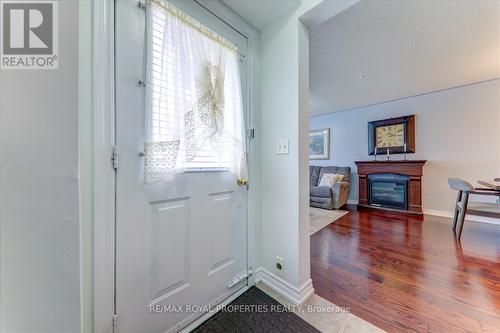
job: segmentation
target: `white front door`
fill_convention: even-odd
[[[232,279],[247,272],[247,244],[246,187],[238,186],[234,175],[223,169],[207,169],[203,167],[180,174],[171,183],[154,185],[143,185],[143,159],[141,155],[145,138],[145,89],[137,84],[145,78],[145,11],[137,6],[137,1],[117,0],[116,7],[116,140],[119,162],[116,177],[116,301],[117,325],[114,331],[139,333],[178,331],[204,314],[205,308],[192,307],[218,304],[247,284],[246,278],[230,287],[228,285]],[[246,52],[246,39],[230,28],[195,2],[189,1],[172,1],[175,5],[216,32],[237,44],[241,54]],[[242,63],[241,70],[243,92],[245,85],[245,68]]]

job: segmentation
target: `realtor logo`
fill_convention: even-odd
[[[1,69],[58,69],[58,1],[38,1],[34,2],[20,1],[0,1],[0,32],[1,38],[0,65]]]

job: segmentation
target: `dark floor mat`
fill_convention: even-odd
[[[309,324],[293,313],[288,311],[284,311],[285,308],[279,303],[256,287],[252,287],[231,303],[226,307],[226,311],[222,310],[193,331],[197,333],[248,332],[305,333],[317,333],[319,331]]]

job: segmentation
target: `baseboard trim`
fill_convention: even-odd
[[[466,214],[466,220],[482,223],[492,224],[496,225],[500,225],[500,219],[492,217],[476,215]],[[440,210],[425,208],[423,208],[423,213],[427,215],[437,216],[442,217],[453,218],[453,212],[449,211]],[[347,204],[351,204],[355,205],[360,204],[358,200],[349,199]]]
[[[491,224],[500,225],[500,219],[489,217],[484,216],[474,215],[467,214],[465,218],[465,219],[470,221]],[[454,215],[453,212],[441,210],[430,209],[424,208],[423,211],[424,214],[429,215],[449,218],[453,218]]]
[[[269,271],[261,267],[259,267],[255,272],[255,283],[261,282],[268,287],[272,289],[285,298],[289,301],[296,305],[300,305],[310,297],[314,292],[314,290],[311,279],[307,280],[303,285],[298,288],[294,286],[280,277]]]

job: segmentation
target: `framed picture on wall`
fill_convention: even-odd
[[[311,160],[330,159],[330,131],[329,127],[324,129],[312,130],[309,133],[309,157]]]

